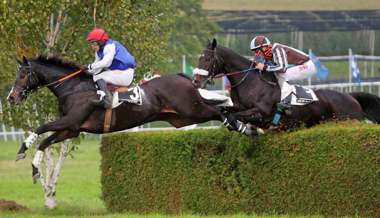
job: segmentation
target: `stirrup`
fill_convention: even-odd
[[[95,105],[103,107],[106,109],[112,108],[112,97],[108,95],[107,94],[107,93],[101,90],[98,90],[97,93],[99,95],[99,99],[93,99],[91,100]]]
[[[286,102],[282,101],[278,103],[277,102],[277,106],[276,104],[278,110],[283,111],[287,109],[290,109],[291,107],[291,106],[290,102]]]
[[[102,98],[104,99],[92,99],[91,102],[97,106],[102,107],[104,107],[106,109],[112,108],[112,102],[107,100],[105,99],[107,98]]]

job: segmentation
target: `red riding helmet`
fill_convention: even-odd
[[[87,41],[97,41],[106,42],[109,38],[109,37],[105,30],[100,28],[96,28],[90,32],[87,37]]]

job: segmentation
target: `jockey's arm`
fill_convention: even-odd
[[[103,51],[104,53],[103,59],[100,60],[96,54],[96,58],[95,62],[89,65],[89,69],[92,71],[96,71],[100,69],[109,68],[107,67],[111,66],[113,60],[116,53],[116,49],[115,44],[106,44]]]
[[[275,48],[277,49],[273,49],[273,64],[271,65],[265,64],[263,69],[269,72],[284,72],[287,64],[287,59],[286,54],[284,49],[280,48]]]

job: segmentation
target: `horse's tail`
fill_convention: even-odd
[[[349,94],[356,99],[360,104],[365,114],[366,118],[376,123],[380,123],[380,98],[377,96],[369,93],[361,92],[355,92]]]

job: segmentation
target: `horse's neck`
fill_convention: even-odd
[[[59,69],[46,66],[39,64],[34,64],[34,71],[37,75],[39,79],[40,83],[40,85],[46,85],[55,81],[56,81],[65,76],[65,74],[64,70],[59,70]]]
[[[41,65],[37,65],[39,66],[36,66],[36,72],[39,78],[40,84],[40,85],[44,86],[45,85],[49,85],[48,87],[57,97],[58,98],[65,95],[69,92],[71,92],[81,88],[81,86],[85,86],[81,84],[88,83],[86,86],[92,85],[93,87],[93,85],[90,80],[81,81],[79,78],[75,78],[75,77],[69,79],[61,83],[54,84],[58,81],[58,80],[63,78],[68,75],[69,71],[69,70],[61,68],[55,67],[50,67]]]
[[[227,75],[228,78],[231,83],[231,86],[239,86],[239,83],[242,83],[242,80],[251,79],[255,77],[246,78],[248,77],[247,73],[253,73],[251,72],[243,72],[251,68],[251,66],[252,62],[246,58],[238,54],[231,51],[230,52],[226,52],[224,53],[226,54],[222,55],[225,65],[224,70]]]

